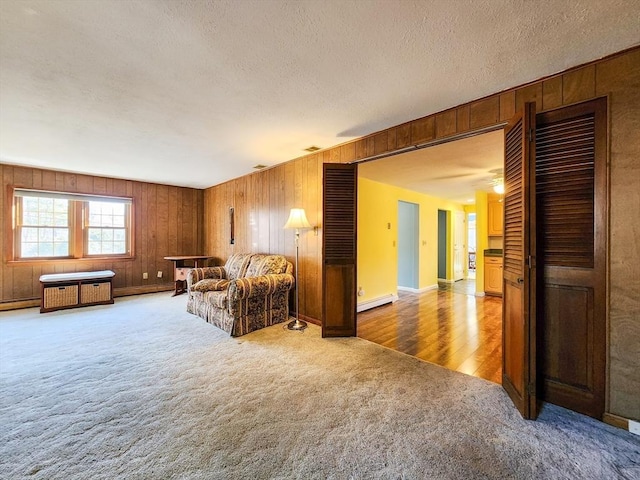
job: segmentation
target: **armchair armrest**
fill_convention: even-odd
[[[231,307],[237,300],[270,295],[280,292],[285,292],[293,288],[295,281],[294,275],[287,273],[281,274],[269,274],[260,276],[241,278],[233,280],[229,283],[228,291],[229,307]]]
[[[226,272],[224,267],[204,267],[202,268],[195,268],[190,270],[187,275],[187,290],[190,294],[191,290],[191,287],[201,280],[206,279],[226,279]]]

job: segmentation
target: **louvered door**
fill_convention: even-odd
[[[323,164],[323,248],[322,337],[356,336],[356,276],[357,182],[357,166],[346,164]]]
[[[535,139],[533,130],[535,125],[535,103],[525,104],[525,111],[510,122],[505,131],[505,184],[504,213],[503,306],[503,386],[524,418],[535,418],[537,414],[536,389],[536,276],[535,259],[536,249],[535,226]]]
[[[606,243],[607,239],[606,128],[606,99],[592,101],[538,115],[536,132],[536,186],[537,190],[539,262],[543,269],[543,276],[538,292],[541,345],[539,370],[543,378],[543,395],[545,400],[598,418],[604,413],[606,335]]]

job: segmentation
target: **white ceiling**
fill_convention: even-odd
[[[0,0],[0,158],[2,162],[203,188],[246,174],[258,163],[273,165],[302,155],[309,145],[330,146],[545,76],[640,43],[640,0],[210,0]]]
[[[464,204],[474,204],[476,191],[492,192],[493,178],[502,177],[504,158],[504,130],[496,131],[405,153],[382,159],[358,164],[358,175],[378,182],[392,185]]]

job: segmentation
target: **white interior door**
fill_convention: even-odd
[[[465,213],[462,211],[456,211],[454,218],[455,218],[453,231],[454,243],[453,247],[454,257],[454,281],[461,280],[464,278],[465,248]]]

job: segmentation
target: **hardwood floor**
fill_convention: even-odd
[[[491,297],[479,297],[455,291],[453,284],[439,289],[425,292],[420,294],[399,292],[400,299],[394,304],[385,305],[358,314],[358,336],[384,346],[457,371],[496,382],[501,384],[502,348],[502,305],[501,298]]]

